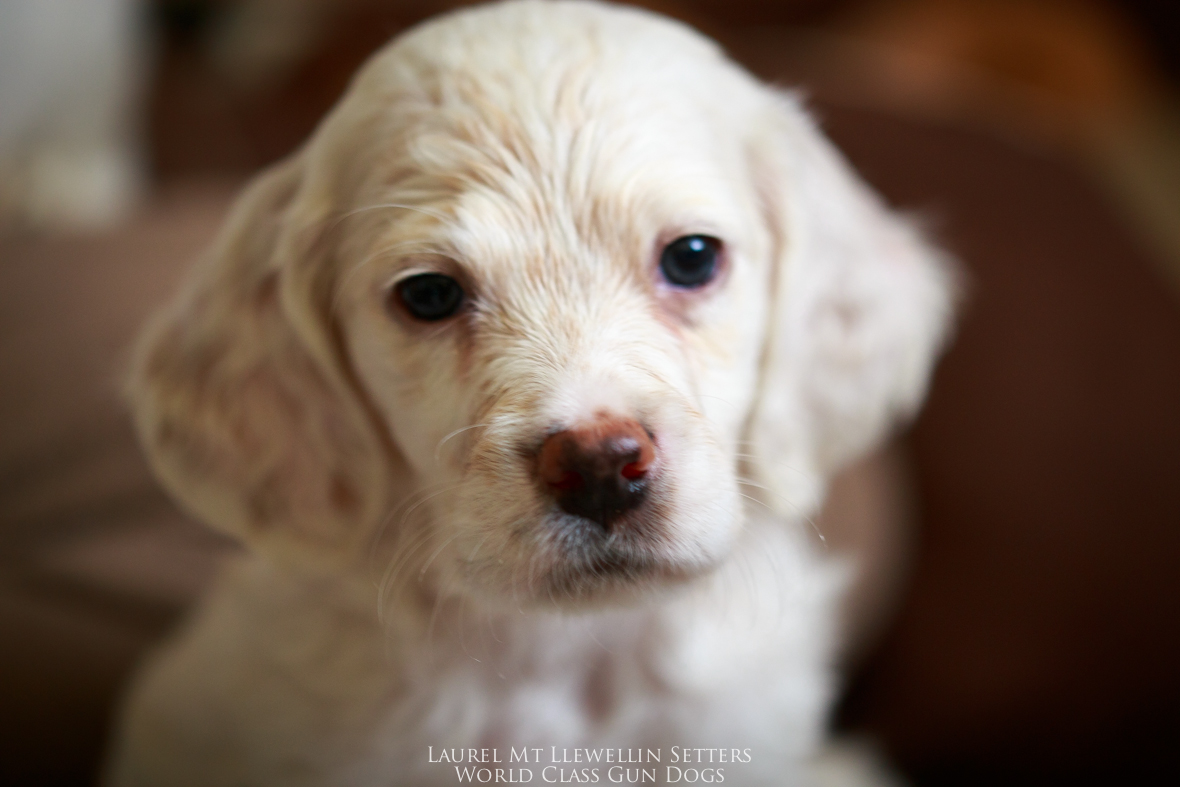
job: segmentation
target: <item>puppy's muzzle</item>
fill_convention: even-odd
[[[657,460],[656,448],[650,434],[636,420],[608,414],[600,414],[592,420],[553,434],[544,441],[538,456],[538,475],[561,509],[570,514],[590,520],[608,531],[622,515],[638,507],[644,500]]]

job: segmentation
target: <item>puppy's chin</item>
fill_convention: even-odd
[[[551,536],[545,548],[545,571],[543,577],[543,599],[564,607],[578,607],[637,603],[686,583],[711,571],[726,554],[707,554],[702,551],[679,548],[666,534],[667,524],[652,526],[649,520],[664,518],[658,513],[636,512],[621,518],[608,531],[596,523],[569,514],[552,514],[545,524]]]
[[[713,538],[687,540],[670,534],[675,532],[678,524],[658,510],[644,509],[623,515],[608,528],[584,518],[560,512],[542,513],[531,528],[522,528],[524,536],[518,543],[503,550],[495,560],[464,561],[456,578],[468,595],[495,606],[502,605],[523,609],[577,611],[612,606],[631,606],[651,601],[710,573],[727,557],[735,524],[725,520],[712,523]]]

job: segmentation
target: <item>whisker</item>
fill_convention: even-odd
[[[392,559],[378,589],[378,620],[384,625],[386,599],[392,589],[396,588],[397,577],[403,568],[408,566],[413,556],[422,548],[430,543],[433,534],[429,529],[426,529],[415,535],[414,539],[397,553],[395,559]]]
[[[396,548],[378,587],[378,619],[383,623],[386,598],[390,595],[391,589],[396,587],[397,576],[409,563],[414,554],[429,542],[435,534],[430,528],[425,528],[413,536],[409,542]],[[423,496],[411,506],[404,514],[399,525],[399,532],[403,532],[409,519],[418,508],[433,498],[458,488],[459,484],[450,484]],[[411,496],[407,502],[415,497]]]
[[[735,452],[733,455],[738,458],[756,460],[776,465],[801,475],[807,476],[812,475],[806,471],[797,468],[781,460],[769,458],[754,454]]]
[[[494,531],[490,529],[472,551],[467,560],[468,563],[474,563],[476,555],[489,538],[490,538]]]
[[[761,484],[739,476],[735,479],[740,485],[753,487],[767,492],[790,506],[798,517],[809,524],[822,543],[827,546],[826,538],[812,517],[803,514],[799,506],[785,496]],[[739,492],[742,496],[759,503],[769,510],[774,510],[764,502]]]
[[[415,491],[399,502],[397,506],[393,507],[383,519],[381,524],[372,537],[369,549],[371,562],[375,560],[378,549],[388,530],[390,522],[402,513],[403,509],[420,496],[429,494],[433,491],[441,488],[445,488],[445,484],[431,484]],[[405,519],[404,517],[400,526],[404,526]]]
[[[455,540],[458,538],[459,534],[457,533],[447,539],[431,556],[422,567],[419,572],[418,577],[419,583],[423,579],[430,565],[433,561],[448,546]]]
[[[725,398],[712,395],[697,393],[698,398],[707,398],[716,400],[721,402],[727,405],[732,408],[737,409],[737,405],[735,405],[731,402]]]
[[[752,496],[739,492],[738,495],[754,503],[762,506],[768,510],[773,512],[772,508],[764,502]]]
[[[460,646],[464,654],[469,658],[477,663],[481,663],[483,661],[470,652],[466,642],[466,625],[465,614],[469,598],[467,594],[461,594],[460,599],[460,606],[458,614],[458,629]]]
[[[436,463],[441,463],[441,450],[444,444],[458,435],[470,430],[478,428],[485,428],[491,425],[488,423],[479,423],[457,429],[449,433],[440,440],[434,451],[434,455]]]
[[[441,592],[436,597],[428,624],[425,638],[427,643],[431,643],[437,618],[443,604],[446,598]]]

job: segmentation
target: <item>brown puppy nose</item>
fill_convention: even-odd
[[[546,439],[539,453],[538,470],[540,476],[564,511],[593,521],[607,528],[619,515],[641,504],[647,487],[648,475],[656,458],[655,446],[646,430],[634,419],[602,414],[590,421],[552,435]]]

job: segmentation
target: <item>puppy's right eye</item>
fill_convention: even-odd
[[[702,235],[689,235],[674,240],[661,252],[660,269],[665,279],[674,286],[687,289],[699,288],[709,283],[717,273],[719,265],[721,242],[715,238]]]
[[[453,316],[459,309],[466,295],[457,280],[445,275],[436,273],[424,273],[409,277],[395,286],[395,296],[415,319],[426,321],[439,321]]]

